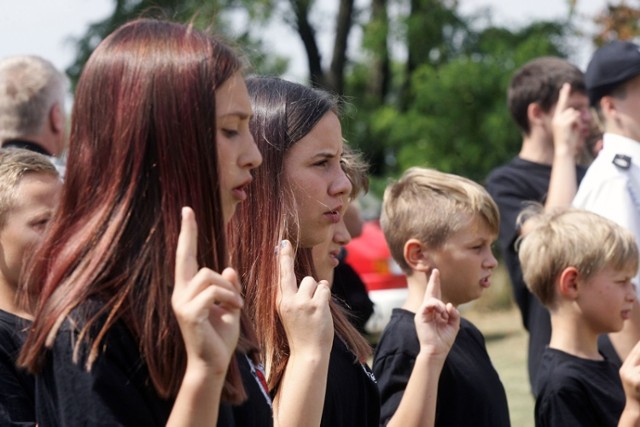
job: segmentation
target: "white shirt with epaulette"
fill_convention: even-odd
[[[573,202],[573,207],[582,208],[597,213],[614,221],[632,231],[640,243],[640,142],[615,134],[605,133],[603,137],[603,148],[588,169],[586,174],[580,185]],[[640,271],[633,281],[636,286],[636,291],[640,298]]]

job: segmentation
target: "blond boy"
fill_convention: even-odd
[[[391,184],[385,191],[381,219],[381,224],[392,255],[407,276],[409,295],[403,307],[394,311],[376,349],[373,367],[381,394],[382,412],[381,423],[386,423],[397,409],[423,346],[417,341],[414,315],[423,300],[429,277],[434,269],[440,272],[441,302],[456,306],[478,299],[490,284],[490,277],[497,264],[491,248],[499,230],[499,215],[497,207],[487,192],[479,184],[462,177],[422,168],[411,168],[396,182]],[[509,426],[509,415],[504,388],[488,356],[482,334],[472,323],[463,318],[457,335],[449,353],[443,359],[444,364],[437,387],[436,426]]]
[[[22,333],[28,324],[29,314],[16,304],[16,292],[22,278],[24,262],[39,241],[44,230],[53,213],[61,187],[61,183],[55,167],[44,155],[21,149],[0,149],[0,425],[13,425],[13,423],[33,423],[35,419],[35,405],[33,393],[33,378],[15,368],[15,360],[22,342]]]
[[[536,426],[617,426],[625,406],[625,393],[616,367],[598,351],[598,335],[620,331],[631,313],[636,299],[634,287],[631,281],[638,269],[638,249],[632,234],[612,221],[593,213],[582,210],[570,209],[529,217],[534,228],[520,241],[519,256],[526,285],[551,312],[552,333],[550,343],[543,353],[537,377],[538,394],[535,409]],[[637,412],[637,399],[633,398],[630,402]]]

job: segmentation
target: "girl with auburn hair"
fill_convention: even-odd
[[[348,201],[352,186],[341,166],[343,142],[336,101],[326,93],[276,78],[257,77],[247,79],[254,115],[250,122],[251,131],[263,156],[264,164],[256,173],[256,179],[247,189],[248,199],[240,207],[232,222],[232,259],[244,284],[246,308],[253,320],[263,351],[273,403],[274,424],[281,426],[317,425],[334,426],[378,426],[379,399],[375,382],[365,362],[371,351],[367,342],[349,322],[336,301],[332,301],[328,282],[316,280],[310,248],[331,238],[334,225],[339,222]],[[299,334],[293,329],[300,325],[306,325]]]
[[[258,382],[242,382],[242,377],[259,362],[258,346],[249,322],[241,320],[241,289],[237,274],[228,265],[225,228],[252,179],[250,171],[263,161],[248,128],[251,107],[238,56],[223,43],[189,26],[152,20],[137,20],[122,26],[99,44],[87,63],[77,86],[71,130],[67,173],[58,210],[31,267],[23,293],[24,305],[36,315],[18,362],[36,374],[37,421],[39,425],[214,425],[218,418],[233,417],[230,407],[219,402],[240,403]],[[270,421],[270,403],[261,397],[264,411]]]

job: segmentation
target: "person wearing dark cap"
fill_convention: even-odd
[[[572,205],[597,213],[614,221],[627,228],[639,239],[640,235],[640,46],[626,41],[613,41],[597,49],[590,60],[585,75],[590,104],[596,111],[604,127],[603,147],[598,156],[591,165],[579,187]],[[640,307],[637,298],[629,320],[620,332],[608,334],[619,358],[623,361],[640,338]],[[637,293],[640,289],[640,274],[633,279]],[[611,359],[616,356],[604,353]]]

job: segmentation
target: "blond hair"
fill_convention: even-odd
[[[595,213],[578,209],[564,209],[546,213],[541,212],[541,208],[533,206],[527,209],[519,217],[519,223],[524,218],[533,225],[532,230],[519,239],[517,246],[524,280],[531,292],[536,295],[545,306],[553,308],[555,304],[555,282],[564,269],[575,266],[583,280],[588,280],[604,268],[609,266],[615,270],[629,271],[634,277],[638,269],[638,248],[633,234],[616,223]]]
[[[0,63],[0,141],[41,133],[48,117],[49,112],[56,103],[63,109],[66,92],[68,88],[68,78],[56,69],[51,62],[37,56],[16,56],[3,59]]]
[[[57,170],[50,160],[44,155],[32,151],[21,149],[0,149],[0,228],[5,225],[6,217],[7,213],[16,206],[18,199],[17,188],[22,178],[26,175],[32,173],[41,173],[57,177],[59,177]]]
[[[416,238],[433,249],[441,247],[451,235],[469,222],[469,216],[482,218],[492,233],[497,234],[499,229],[499,211],[494,201],[482,186],[471,180],[457,175],[440,172],[432,169],[414,167],[407,170],[399,180],[390,184],[385,191],[380,222],[392,256],[406,274],[411,274],[412,270],[404,258],[404,245],[410,238]]]

